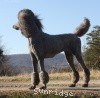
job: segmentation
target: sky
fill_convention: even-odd
[[[6,53],[7,54],[21,54],[25,53],[25,54],[29,53],[28,44],[28,39],[23,36],[22,36],[20,31],[17,31],[12,28],[12,27],[17,21],[17,15],[20,10],[26,8],[31,9],[35,14],[39,15],[39,18],[42,19],[41,21],[44,27],[43,31],[46,33],[56,35],[54,34],[72,33],[79,24],[83,21],[84,17],[86,17],[90,20],[91,26],[88,32],[88,33],[92,31],[94,26],[96,25],[100,25],[100,11],[99,13],[100,7],[100,0],[1,0],[0,3],[0,33],[1,43],[3,46]],[[81,36],[82,46],[85,45],[86,45],[86,36],[85,34],[82,38]]]

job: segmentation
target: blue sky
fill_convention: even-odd
[[[39,15],[39,18],[42,19],[42,22],[44,26],[44,30],[43,31],[50,34],[56,34],[69,33],[73,33],[73,32],[78,25],[83,21],[84,17],[90,18],[91,26],[88,32],[89,32],[92,30],[93,26],[98,25],[100,24],[100,11],[99,13],[100,7],[100,0],[1,0],[0,3],[0,36],[2,36],[2,43],[4,46],[7,55],[8,54],[18,54],[29,53],[28,46],[28,42],[26,38],[21,35],[20,31],[17,31],[12,28],[12,25],[16,23],[17,21],[17,13],[22,9],[27,8],[32,10],[35,14]],[[82,47],[85,43],[86,45],[86,35],[81,38],[82,42]]]

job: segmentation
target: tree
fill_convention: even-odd
[[[4,52],[2,47],[0,43],[0,66],[2,66],[2,64],[3,64],[5,60],[5,56],[3,55],[3,51]],[[1,38],[1,37],[0,36],[0,38]],[[0,41],[1,41],[1,40],[0,39]]]
[[[0,66],[2,64],[3,58],[3,51],[0,47]]]
[[[91,67],[96,69],[99,68],[100,70],[100,26],[95,26],[92,31],[92,33],[91,31],[88,35],[87,33],[88,37],[87,35],[87,47],[85,49],[84,57],[87,64]]]
[[[4,52],[2,46],[0,44],[0,75],[3,75],[3,64],[5,63],[6,59],[3,53]]]
[[[1,44],[0,42],[0,76],[5,76],[6,75],[10,76],[11,75],[15,75],[15,71],[16,72],[14,67],[9,61],[9,57],[8,59],[7,55],[4,55],[4,50],[2,45]],[[0,38],[1,39],[1,36]],[[1,43],[1,40],[0,41]]]

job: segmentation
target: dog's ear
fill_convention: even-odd
[[[20,23],[17,23],[13,25],[13,28],[17,30],[19,30],[20,29],[19,24]]]

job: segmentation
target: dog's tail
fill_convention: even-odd
[[[90,26],[90,21],[86,18],[84,18],[83,22],[77,27],[74,33],[75,34],[79,37],[83,36],[88,30]]]

